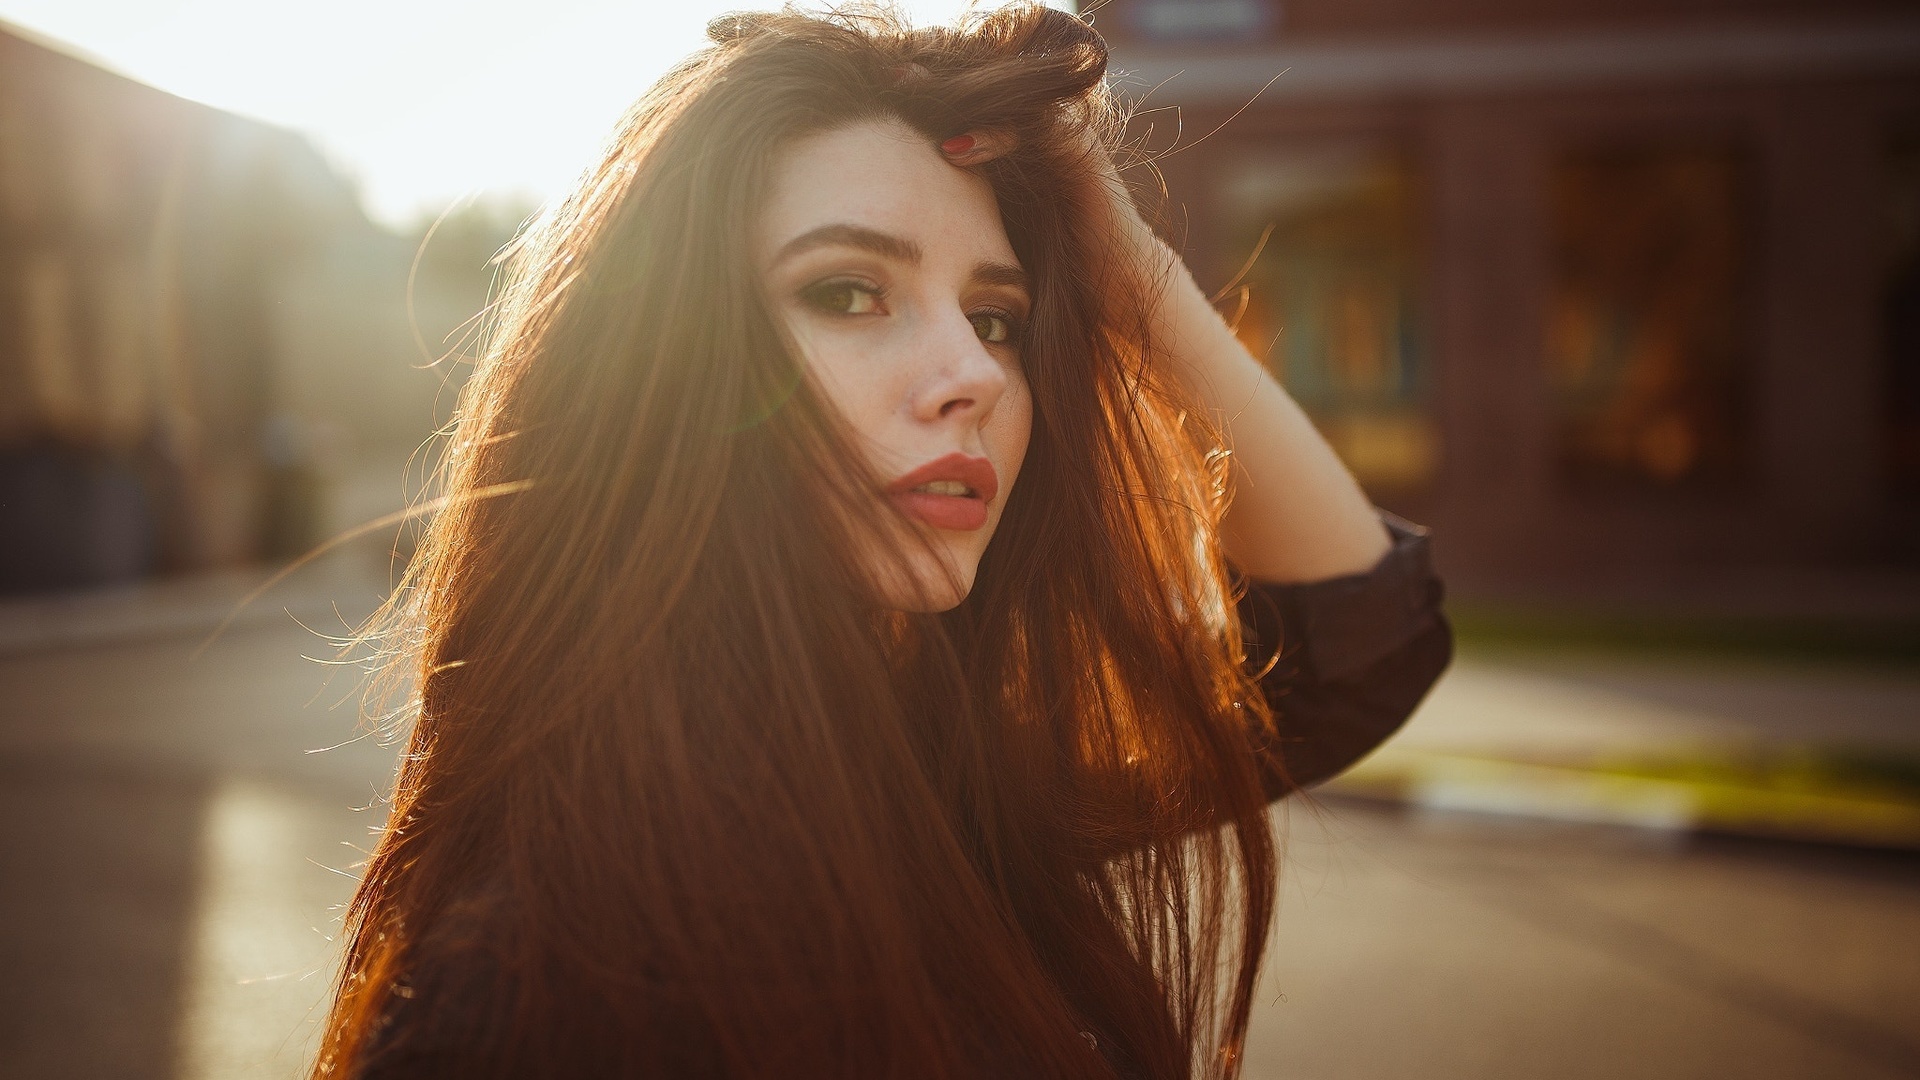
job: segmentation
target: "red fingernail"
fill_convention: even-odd
[[[976,144],[975,138],[970,135],[960,135],[941,142],[940,147],[947,156],[958,156],[964,154],[973,149]]]

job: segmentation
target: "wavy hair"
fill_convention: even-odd
[[[887,12],[730,14],[708,27],[713,42],[663,78],[633,107],[598,166],[515,245],[488,351],[467,385],[441,468],[446,495],[387,614],[387,638],[414,690],[389,819],[347,915],[347,954],[314,1076],[404,1075],[1234,1076],[1274,897],[1275,857],[1252,746],[1272,722],[1249,679],[1216,532],[1225,497],[1216,436],[1158,373],[1145,300],[1154,284],[1107,233],[1089,127],[1117,149],[1124,114],[1105,83],[1106,47],[1080,18],[1032,4],[981,14],[953,28],[913,29]],[[795,139],[874,118],[900,120],[935,142],[974,129],[1012,133],[1018,148],[983,167],[1034,295],[1021,357],[1035,406],[1027,458],[969,596],[938,615],[876,612],[849,531],[886,507],[849,434],[774,321],[747,252],[775,156]]]

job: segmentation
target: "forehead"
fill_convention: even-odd
[[[968,268],[982,261],[1017,262],[1004,230],[990,184],[980,176],[948,164],[929,139],[899,121],[877,119],[797,139],[776,157],[767,197],[756,231],[759,264],[764,266],[785,242],[822,225],[851,223],[915,242],[925,252],[929,268],[948,264]]]

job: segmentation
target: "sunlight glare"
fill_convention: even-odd
[[[726,10],[778,7],[778,0],[689,0],[683,3],[546,0],[539,4],[506,0],[341,0],[322,6],[261,3],[256,0],[0,0],[0,18],[52,38],[126,74],[184,97],[305,132],[336,166],[357,181],[370,215],[399,226],[465,195],[541,200],[562,191],[591,159],[625,108],[674,62],[702,44],[705,22]],[[958,0],[911,0],[905,6],[917,23],[946,21],[967,5]]]

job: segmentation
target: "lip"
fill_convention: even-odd
[[[936,529],[972,531],[982,528],[988,519],[988,508],[999,491],[997,475],[988,458],[954,452],[923,465],[901,476],[888,485],[887,494],[901,509]],[[958,481],[970,489],[972,495],[958,496],[914,491],[915,487],[942,480]]]

